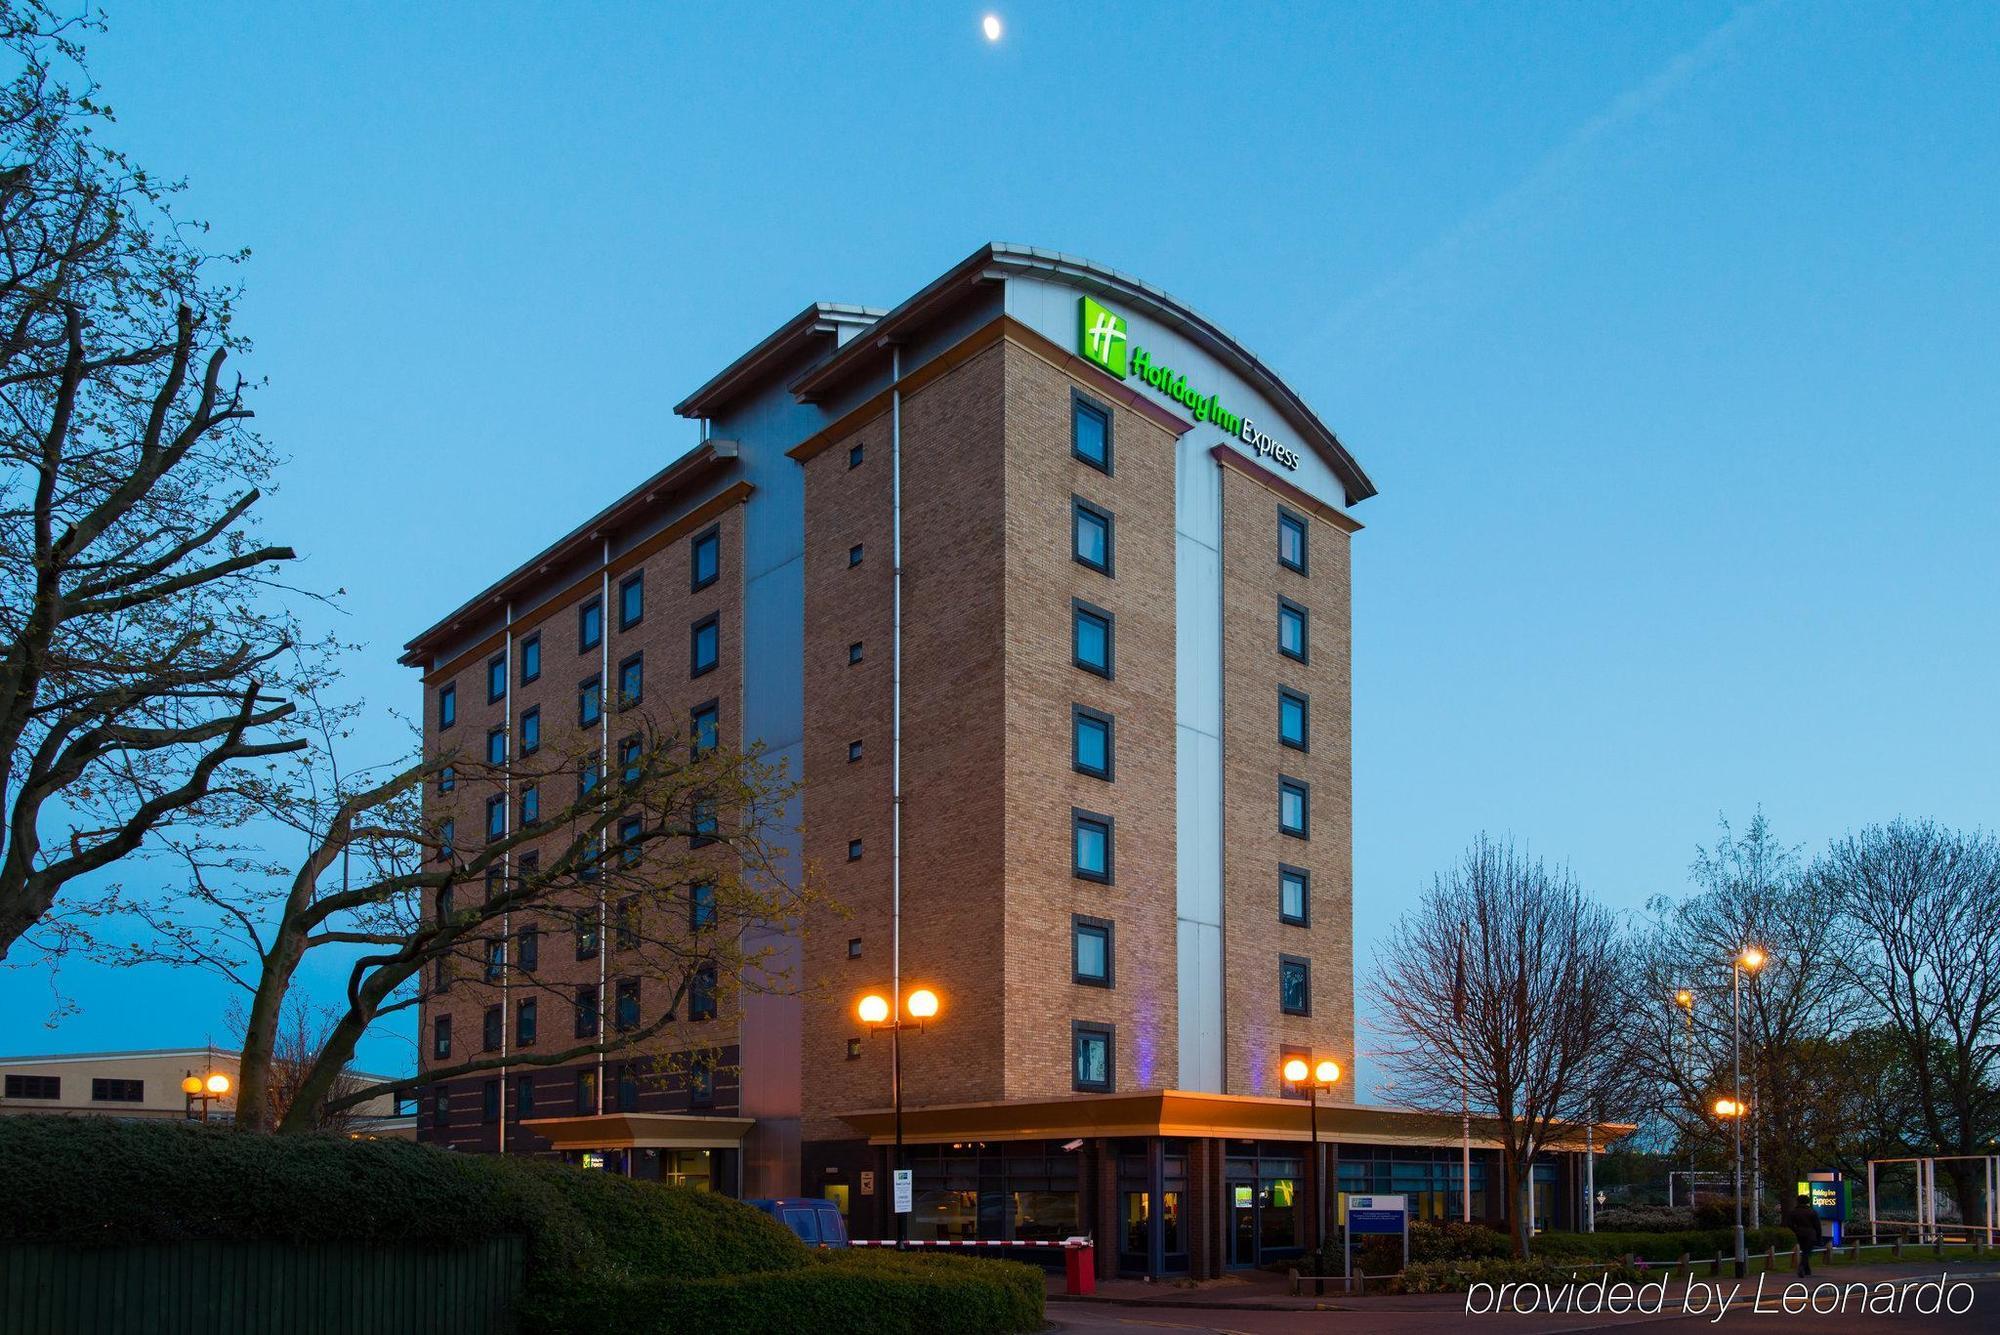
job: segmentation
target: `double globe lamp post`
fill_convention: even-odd
[[[1743,1122],[1751,1107],[1743,1098],[1742,1041],[1742,993],[1745,974],[1755,976],[1768,962],[1768,954],[1759,946],[1745,944],[1732,959],[1733,1016],[1732,1021],[1732,1094],[1716,1099],[1712,1106],[1713,1115],[1732,1123],[1734,1148],[1734,1250],[1735,1272],[1739,1279],[1747,1274],[1747,1251],[1744,1212]],[[1694,998],[1690,990],[1683,988],[1676,993],[1675,1002],[1688,1016],[1691,1044]]]
[[[1294,1057],[1283,1062],[1282,1077],[1291,1084],[1304,1087],[1308,1091],[1311,1148],[1310,1197],[1312,1246],[1317,1250],[1324,1248],[1324,1219],[1317,1114],[1318,1095],[1323,1090],[1331,1092],[1341,1076],[1341,1069],[1337,1061],[1325,1058],[1311,1065],[1304,1058]]]
[[[918,988],[902,996],[900,1006],[887,997],[874,993],[863,996],[857,1005],[857,1017],[873,1031],[887,1031],[891,1039],[891,1093],[894,1127],[891,1189],[893,1194],[897,1173],[904,1171],[904,1160],[900,1036],[904,1029],[922,1030],[925,1022],[936,1017],[941,1006],[936,992],[926,988]],[[908,1214],[895,1210],[896,1238],[898,1249],[906,1249]]]
[[[209,1107],[212,1100],[225,1097],[230,1092],[231,1082],[228,1076],[218,1072],[202,1077],[189,1070],[181,1084],[185,1097],[187,1117],[191,1120],[193,1116],[193,1104],[198,1099],[201,1104],[201,1120],[205,1123],[209,1118]]]

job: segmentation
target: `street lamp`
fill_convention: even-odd
[[[1292,1057],[1283,1063],[1282,1074],[1289,1083],[1306,1087],[1309,1098],[1309,1116],[1312,1153],[1311,1164],[1311,1194],[1312,1242],[1316,1251],[1324,1246],[1324,1217],[1321,1184],[1322,1174],[1317,1125],[1317,1097],[1321,1090],[1331,1091],[1340,1078],[1341,1069],[1337,1061],[1324,1058],[1311,1067],[1303,1057]]]
[[[1736,1277],[1741,1278],[1747,1274],[1747,1257],[1743,1205],[1743,1147],[1742,1124],[1745,1106],[1742,1100],[1741,1023],[1742,984],[1745,971],[1755,974],[1767,961],[1766,952],[1757,946],[1746,943],[1732,960],[1733,997],[1733,1087],[1731,1099],[1717,1101],[1717,1115],[1730,1117],[1734,1124],[1734,1244]],[[1728,1113],[1722,1110],[1725,1102],[1731,1105]]]
[[[201,1103],[201,1121],[208,1122],[210,1100],[226,1097],[231,1087],[231,1081],[227,1075],[217,1072],[204,1077],[195,1075],[190,1069],[182,1082],[187,1117],[192,1120],[194,1103],[198,1098]]]
[[[896,1177],[904,1168],[900,1041],[901,1032],[906,1028],[921,1030],[925,1021],[935,1018],[941,1008],[937,993],[927,988],[918,988],[896,1000],[874,993],[863,996],[856,1006],[860,1020],[875,1031],[887,1030],[891,1038],[891,1088],[894,1128],[894,1148],[891,1179],[892,1199]],[[907,1213],[892,1210],[896,1218],[897,1248],[907,1249]]]

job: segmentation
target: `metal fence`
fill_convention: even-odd
[[[525,1247],[520,1238],[501,1238],[442,1250],[198,1240],[174,1244],[93,1248],[0,1244],[0,1330],[20,1335],[228,1335],[237,1332],[282,1332],[298,1335],[504,1335],[514,1329],[513,1309],[523,1283]]]

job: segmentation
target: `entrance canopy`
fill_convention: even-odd
[[[904,1108],[904,1140],[913,1144],[1097,1137],[1154,1137],[1309,1141],[1312,1131],[1307,1100],[1173,1090],[1136,1092]],[[1460,1116],[1378,1106],[1322,1103],[1318,1110],[1319,1139],[1326,1142],[1419,1146],[1457,1145],[1462,1137]],[[870,1109],[842,1114],[842,1119],[875,1144],[887,1144],[894,1140],[893,1111]],[[1474,1148],[1497,1149],[1499,1142],[1493,1118],[1474,1116],[1471,1127]],[[1546,1150],[1580,1151],[1586,1148],[1586,1128],[1578,1124],[1553,1138]],[[1606,1123],[1596,1126],[1592,1145],[1598,1152],[1633,1129],[1630,1125]]]
[[[604,1115],[522,1119],[521,1125],[548,1139],[557,1152],[613,1149],[736,1149],[754,1123],[753,1118],[659,1113],[613,1113]]]

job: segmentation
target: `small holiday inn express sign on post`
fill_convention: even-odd
[[[1215,393],[1204,395],[1189,383],[1187,376],[1155,360],[1146,348],[1129,343],[1127,320],[1086,295],[1079,298],[1080,326],[1080,349],[1083,356],[1121,380],[1135,377],[1185,408],[1197,423],[1212,423],[1239,440],[1258,456],[1273,460],[1289,469],[1298,468],[1298,453],[1257,429],[1253,421],[1229,410]]]

